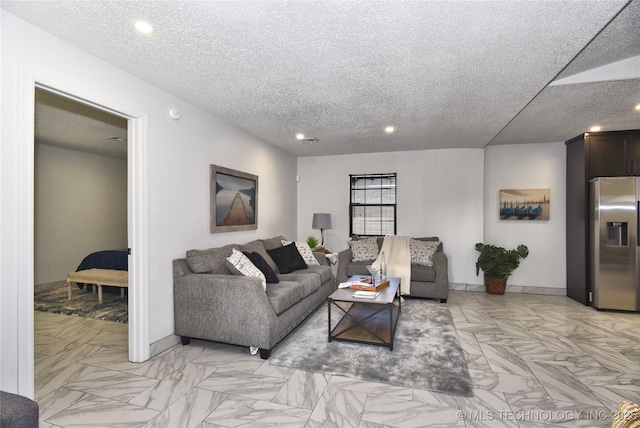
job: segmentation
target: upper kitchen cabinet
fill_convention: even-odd
[[[571,142],[576,142],[583,138],[587,157],[587,178],[615,176],[627,176],[640,175],[640,131],[614,131],[608,132],[589,133],[576,138]]]

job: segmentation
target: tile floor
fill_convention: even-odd
[[[448,302],[468,363],[474,386],[474,397],[466,398],[275,367],[239,347],[196,341],[185,347],[178,345],[144,363],[127,362],[127,325],[35,312],[35,347],[36,399],[40,406],[41,427],[201,427],[380,427],[543,427],[547,426],[600,427],[610,426],[610,413],[623,398],[640,403],[640,314],[601,312],[581,305],[566,297],[519,294],[494,296],[481,293],[453,291]]]

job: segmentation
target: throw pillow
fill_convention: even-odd
[[[318,261],[313,254],[312,250],[306,242],[300,242],[296,241],[294,243],[297,249],[305,262],[308,266],[318,266],[320,265]],[[288,245],[292,243],[291,241],[282,240],[282,246]]]
[[[259,253],[255,252],[242,252],[264,275],[267,283],[278,283],[279,279],[276,274],[267,262]]]
[[[245,276],[258,277],[262,282],[263,288],[266,292],[266,279],[264,274],[241,252],[234,248],[231,255],[226,259],[234,269],[241,274]],[[230,270],[235,273],[231,268]]]
[[[280,273],[285,274],[290,273],[297,270],[306,269],[307,265],[294,244],[291,244],[267,251],[278,267]]]
[[[409,243],[411,258],[411,263],[414,264],[432,267],[433,265],[433,257],[439,245],[439,241],[425,241],[417,240],[412,238]]]
[[[379,250],[376,238],[369,238],[369,239],[350,241],[348,243],[351,249],[352,253],[352,261],[374,261],[378,256]]]

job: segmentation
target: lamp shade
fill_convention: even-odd
[[[312,228],[317,229],[331,229],[332,226],[331,221],[331,214],[327,213],[314,213],[313,217]]]

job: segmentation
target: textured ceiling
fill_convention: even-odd
[[[224,2],[205,1],[169,2],[81,1],[17,2],[3,0],[0,7],[72,44],[295,155],[301,156],[441,148],[481,148],[489,144],[559,142],[586,131],[596,121],[604,130],[640,128],[640,114],[632,109],[640,100],[638,80],[546,87],[553,80],[631,57],[640,55],[640,0],[580,1],[246,1]],[[136,34],[131,23],[140,17],[154,23],[156,32],[148,37]],[[294,138],[299,131],[320,141],[314,144],[299,142]],[[389,136],[382,130],[391,123],[398,130]]]

